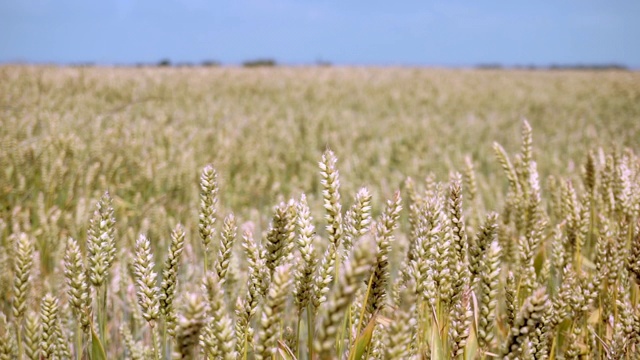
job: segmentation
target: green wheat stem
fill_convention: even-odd
[[[106,284],[102,284],[98,289],[98,320],[100,341],[105,348],[107,347],[106,336],[107,311],[107,288]]]
[[[417,340],[418,344],[417,348],[422,349],[424,345],[425,339],[427,332],[427,307],[425,301],[419,300],[418,308],[420,309],[418,312],[418,321]]]
[[[345,317],[343,320],[342,326],[337,333],[336,335],[337,353],[339,357],[341,355],[344,348],[344,336],[346,329],[347,331],[347,326],[350,321],[350,310],[351,306],[349,305],[346,310],[345,313]]]
[[[311,304],[307,304],[307,344],[309,356],[308,359],[313,359],[314,353],[313,339],[314,327],[314,313],[311,307]]]
[[[337,246],[336,247],[335,251],[336,251],[335,261],[334,265],[335,271],[333,279],[333,283],[335,283],[339,277],[340,264],[341,256],[337,255],[339,254],[339,250]]]
[[[153,346],[152,345],[155,360],[159,360],[161,359],[158,347],[158,331],[157,327],[154,322],[150,322],[150,325],[152,334],[152,338]]]
[[[167,342],[167,322],[163,320],[162,327],[161,343],[162,349],[162,358],[165,359],[168,351],[168,347],[169,345]]]
[[[348,330],[349,328],[350,330],[353,326],[352,313],[352,307],[350,304],[346,311],[347,317]],[[351,331],[348,331],[347,336],[347,345],[349,346],[352,344],[353,340],[351,337]]]
[[[365,304],[368,300],[372,285],[375,274],[372,272],[369,279],[368,283],[367,290],[363,304],[360,314],[356,335],[357,336],[359,335],[364,321],[364,316],[366,308]]]
[[[75,341],[75,356],[76,360],[80,360],[82,359],[83,347],[83,338],[82,340],[83,334],[82,327],[80,322],[76,322]]]
[[[300,345],[299,347],[300,339],[300,331],[302,316],[303,315],[299,312],[297,320],[296,333],[295,348],[295,352],[297,357],[300,358]]]

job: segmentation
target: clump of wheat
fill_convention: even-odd
[[[187,296],[184,305],[183,311],[180,315],[176,329],[175,357],[179,359],[183,359],[187,360],[196,358],[196,350],[200,333],[205,323],[206,315],[206,303],[199,294],[192,293]]]
[[[317,337],[315,345],[315,350],[320,358],[330,358],[334,356],[336,336],[338,335],[340,327],[345,317],[345,312],[353,300],[356,292],[365,276],[367,276],[375,263],[374,242],[371,238],[366,237],[357,244],[356,244],[352,254],[342,266],[341,277],[338,281],[325,306],[323,306],[319,319],[319,327],[316,333]]]
[[[517,358],[519,356],[523,356],[522,352],[531,351],[529,342],[526,342],[527,338],[532,334],[537,326],[542,322],[545,310],[548,305],[548,300],[544,289],[540,289],[532,294],[530,297],[526,299],[516,319],[505,344],[506,353],[505,357],[511,359]]]

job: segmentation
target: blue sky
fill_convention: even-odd
[[[462,66],[484,63],[501,63],[507,65],[530,64],[620,63],[640,69],[640,0],[583,0],[427,1],[267,0],[208,1],[202,0],[119,0],[115,1],[81,0],[0,0],[0,62],[33,62],[123,64],[157,61],[165,57],[174,62],[198,62],[209,59],[235,65],[249,59],[269,57],[286,64],[309,64],[321,59],[337,64],[364,65],[417,65]]]

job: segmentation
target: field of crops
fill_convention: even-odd
[[[640,359],[640,72],[521,71],[388,68],[74,68],[0,66],[0,359],[452,359]]]

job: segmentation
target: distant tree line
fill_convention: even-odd
[[[221,62],[214,60],[205,60],[199,63],[185,62],[178,62],[174,64],[168,59],[162,59],[154,64],[150,64],[140,63],[136,66],[146,66],[169,67],[194,67],[198,66],[203,67],[214,67],[221,66]],[[277,66],[276,60],[269,58],[259,58],[242,62],[241,66],[250,68],[257,67],[273,67]]]
[[[164,58],[154,63],[137,62],[133,65],[137,67],[217,67],[222,65],[222,63],[216,60],[204,60],[199,63],[195,62],[177,62],[173,63],[169,58]],[[241,63],[242,67],[274,67],[278,65],[276,60],[268,58],[258,58],[260,59],[248,60]],[[85,62],[81,63],[75,63],[70,65],[77,67],[88,67],[95,66],[95,64],[90,62]],[[328,66],[324,64],[317,64],[320,66]]]
[[[476,69],[485,70],[574,70],[600,71],[609,70],[627,71],[631,69],[625,65],[617,63],[589,64],[561,64],[539,65],[530,64],[528,65],[505,65],[497,63],[480,63],[475,66]],[[173,63],[169,58],[164,58],[155,63],[136,63],[135,67],[213,67],[222,66],[221,62],[214,60],[204,60],[199,63],[191,62],[179,62]],[[241,66],[248,68],[265,67],[275,67],[279,65],[275,59],[269,58],[257,58],[242,62]],[[314,65],[320,67],[326,67],[333,66],[331,62],[324,60],[316,60]],[[90,62],[78,62],[70,65],[76,67],[91,67],[96,65]]]
[[[242,64],[243,67],[272,67],[277,66],[277,62],[273,59],[268,58],[265,58],[261,59],[257,59],[245,61]]]
[[[138,67],[213,67],[223,66],[223,64],[216,60],[205,60],[198,63],[196,62],[173,62],[168,58],[164,58],[154,63],[144,62],[139,62],[131,65]],[[247,68],[266,67],[275,67],[280,65],[274,58],[257,58],[244,61],[240,65]],[[332,63],[328,61],[320,59],[315,61],[314,65],[320,67],[328,67],[332,66]],[[96,64],[91,62],[78,62],[69,65],[75,67],[89,67],[96,66]],[[121,65],[124,66],[131,66],[129,65]]]
[[[165,58],[156,63],[155,66],[160,67],[194,67],[198,66],[205,67],[214,67],[219,66],[222,64],[215,60],[205,60],[199,63],[185,62],[178,62],[173,64],[170,59]],[[142,63],[137,66],[153,66],[153,64],[146,64]]]

